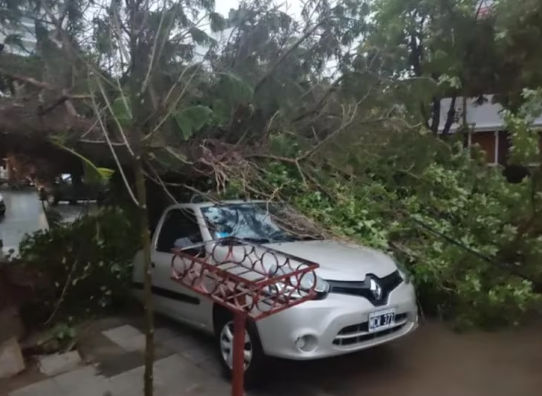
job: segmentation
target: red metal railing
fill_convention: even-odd
[[[246,317],[256,320],[264,318],[314,298],[316,294],[316,276],[314,272],[319,266],[313,262],[260,245],[232,238],[211,242],[204,246],[206,252],[196,256],[187,253],[187,249],[175,249],[171,264],[171,278],[182,285],[208,298],[232,312],[234,316],[234,340],[232,396],[243,396],[244,361],[243,356]]]

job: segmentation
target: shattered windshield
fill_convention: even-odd
[[[202,208],[202,212],[213,238],[217,239],[230,237],[258,243],[266,243],[291,242],[300,240],[315,239],[315,238],[300,237],[280,226],[278,219],[279,208],[276,204],[260,203],[242,203],[238,204],[231,204],[211,206]]]

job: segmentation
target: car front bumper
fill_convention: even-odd
[[[387,305],[376,307],[363,297],[341,294],[330,293],[325,299],[309,301],[258,321],[257,326],[263,349],[267,355],[294,360],[308,360],[343,355],[382,344],[406,335],[416,329],[418,325],[418,313],[414,288],[411,284],[402,283],[390,293]],[[396,317],[394,326],[383,331],[371,333],[367,332],[367,324],[370,313],[394,308]],[[309,350],[302,350],[296,346],[296,339],[308,336],[312,344]]]

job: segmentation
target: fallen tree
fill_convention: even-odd
[[[0,61],[0,70],[8,84],[0,104],[0,129],[6,139],[13,135],[72,149],[96,162],[106,159],[116,170],[128,200],[140,210],[141,244],[148,248],[148,212],[145,180],[152,182],[173,202],[184,192],[203,194],[214,199],[235,196],[286,200],[319,222],[319,229],[333,236],[354,239],[389,250],[411,267],[426,306],[468,324],[494,323],[505,307],[515,314],[509,317],[513,323],[532,311],[539,300],[539,201],[538,171],[517,186],[508,185],[498,171],[488,169],[450,136],[447,141],[428,133],[428,119],[418,107],[430,107],[436,97],[458,89],[440,68],[435,79],[426,73],[414,76],[402,57],[389,67],[390,53],[369,45],[387,31],[382,25],[369,26],[370,7],[360,2],[307,2],[298,21],[277,7],[257,1],[245,2],[226,19],[214,12],[211,2],[186,3],[115,2],[88,12],[56,13],[72,2],[36,1],[49,20],[38,38],[38,66],[21,73],[21,63]],[[516,159],[519,165],[531,160],[531,143],[522,145],[531,134],[526,113],[508,119],[517,130],[513,146],[526,156]],[[451,31],[440,7],[430,31],[439,39],[429,44],[436,55],[455,38],[437,36]],[[151,393],[152,349],[147,356],[146,395]],[[411,42],[394,44],[402,52],[407,44],[423,45],[416,36]],[[147,318],[152,328],[151,301],[148,297]],[[463,8],[456,5],[462,21],[477,22],[463,16]],[[215,35],[202,29],[206,21]],[[424,67],[437,68],[430,58]],[[462,47],[453,47],[452,53],[462,53]],[[147,297],[151,279],[146,278]],[[152,345],[152,331],[146,340]],[[373,40],[360,40],[373,34]]]

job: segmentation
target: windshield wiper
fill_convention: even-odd
[[[323,238],[314,236],[302,236],[304,237],[299,237],[299,240],[304,241],[319,241],[323,240]]]
[[[320,240],[316,237],[306,235],[302,236],[276,231],[270,235],[270,239],[278,241],[288,242],[305,241],[309,241]]]
[[[254,238],[250,237],[246,238],[240,238],[241,240],[254,243],[261,244],[267,243],[271,243],[271,239],[267,238]]]
[[[295,236],[286,234],[279,234],[277,235],[272,236],[269,238],[275,241],[288,242],[293,242],[297,240],[298,240]]]

